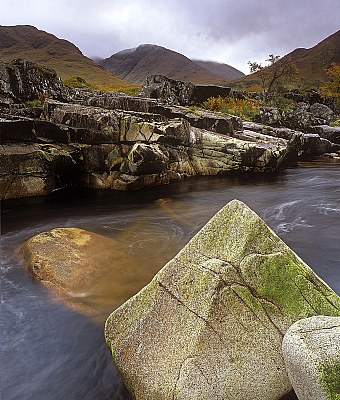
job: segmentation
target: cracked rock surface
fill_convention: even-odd
[[[206,225],[154,278],[150,284],[112,313],[106,322],[105,335],[115,363],[134,399],[163,400],[212,400],[278,400],[292,389],[287,375],[281,349],[283,336],[290,326],[299,319],[321,314],[333,316],[340,315],[340,299],[301,259],[280,240],[256,214],[240,201],[234,200],[217,213]]]
[[[300,400],[335,400],[340,398],[340,317],[320,316],[317,316],[301,320],[292,325],[286,334],[283,341],[283,352],[289,377],[295,392]]]

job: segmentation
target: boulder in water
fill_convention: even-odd
[[[78,228],[57,228],[38,234],[29,239],[21,248],[21,252],[25,260],[28,270],[34,279],[38,280],[50,289],[61,300],[76,311],[100,318],[104,317],[100,314],[108,315],[109,311],[108,307],[117,307],[129,297],[128,293],[132,293],[144,285],[147,280],[143,275],[136,278],[135,270],[138,260],[124,251],[119,240],[108,237]]]

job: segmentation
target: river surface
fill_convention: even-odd
[[[2,206],[1,282],[1,351],[0,358],[1,400],[115,400],[128,398],[122,385],[104,341],[102,323],[73,311],[52,296],[47,289],[29,276],[17,255],[17,250],[25,240],[38,233],[57,227],[78,227],[116,239],[127,257],[120,257],[112,268],[115,272],[103,270],[103,278],[87,295],[89,304],[95,304],[101,321],[124,300],[130,297],[151,279],[158,270],[177,253],[208,220],[226,203],[235,198],[243,201],[262,217],[277,234],[340,295],[340,164],[310,163],[269,175],[190,179],[180,183],[128,193],[112,192],[56,192],[46,198],[5,201]],[[118,269],[120,264],[130,269],[129,282],[122,288],[117,287],[114,274],[124,274],[124,268]]]

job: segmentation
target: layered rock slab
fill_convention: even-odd
[[[289,377],[299,400],[336,400],[340,398],[340,317],[316,316],[298,321],[290,327],[283,340],[283,353],[285,360]]]
[[[111,314],[106,323],[105,335],[115,363],[134,399],[141,400],[192,399],[275,400],[288,393],[291,387],[285,368],[281,347],[283,336],[292,323],[302,318],[319,314],[340,315],[340,299],[302,260],[279,239],[257,215],[241,202],[234,200],[217,213],[177,256],[168,263],[154,278],[149,285]]]

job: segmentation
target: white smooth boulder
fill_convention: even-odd
[[[295,392],[300,400],[336,400],[340,399],[340,317],[318,316],[313,317],[301,320],[292,325],[284,337],[283,342],[283,353],[289,377]]]

